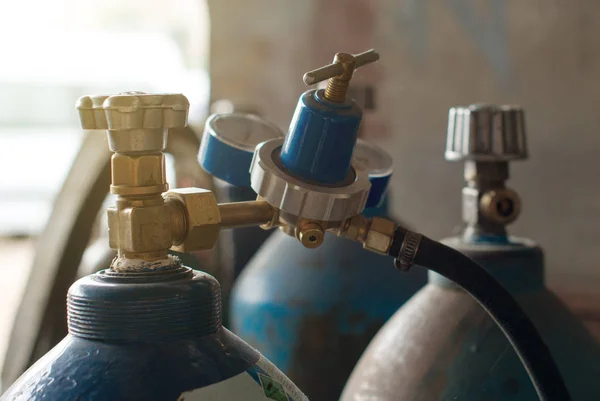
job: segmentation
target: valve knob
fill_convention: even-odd
[[[365,207],[372,208],[380,206],[385,196],[392,173],[393,161],[389,154],[379,147],[362,139],[358,139],[353,156],[353,161],[361,168],[367,171],[371,185]]]
[[[198,157],[199,162],[206,171],[215,177],[227,182],[232,185],[242,187],[250,187],[250,168],[255,149],[258,144],[271,139],[283,137],[284,133],[275,125],[255,115],[239,113],[229,113],[211,115],[206,122]]]
[[[373,49],[356,55],[344,53],[337,53],[334,58],[333,63],[308,72],[303,76],[303,80],[306,85],[311,85],[329,79],[324,95],[325,99],[337,103],[342,103],[346,100],[346,95],[353,72],[361,66],[375,62],[379,60],[379,54]]]
[[[527,150],[524,111],[520,106],[504,105],[499,106],[483,104],[476,104],[465,107],[454,107],[449,110],[446,153],[445,158],[452,161],[465,160],[497,162],[526,159],[528,155]]]
[[[82,128],[91,130],[102,129],[107,130],[108,141],[110,150],[115,153],[111,160],[111,192],[122,196],[159,195],[168,189],[165,173],[164,151],[166,147],[169,128],[182,128],[186,126],[189,107],[189,102],[183,94],[148,94],[141,92],[127,92],[116,95],[83,96],[77,102],[76,107],[79,113]]]
[[[189,102],[183,94],[148,94],[141,92],[126,92],[121,94],[109,96],[105,95],[87,96],[81,97],[76,104],[79,114],[82,128],[91,130],[102,129],[109,131],[109,146],[111,151],[118,152],[162,151],[166,148],[167,128],[181,128],[187,125]]]

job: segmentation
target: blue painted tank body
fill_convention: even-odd
[[[231,323],[233,331],[274,361],[307,395],[313,401],[337,400],[354,365],[373,336],[389,317],[426,282],[426,271],[417,269],[406,275],[400,274],[393,268],[391,258],[364,250],[360,244],[328,234],[322,246],[316,249],[306,249],[296,239],[281,232],[275,232],[265,243],[241,274],[232,293]],[[386,209],[385,203],[381,209],[370,214],[382,214]]]
[[[119,273],[104,271],[80,279],[71,288],[68,295],[69,335],[21,376],[2,397],[2,401],[64,401],[87,400],[91,401],[134,400],[144,401],[247,400],[287,399],[267,397],[270,393],[283,391],[296,401],[304,399],[300,392],[254,349],[221,326],[220,288],[216,280],[207,274],[175,264],[161,270],[136,273]],[[244,386],[242,395],[238,394],[240,385]],[[218,382],[227,386],[218,388]]]
[[[391,318],[373,340],[359,361],[342,395],[342,401],[358,401],[367,396],[383,401],[401,400],[412,401],[420,400],[437,401],[454,400],[487,401],[530,401],[538,398],[523,366],[499,328],[469,295],[444,278],[434,273],[430,273],[430,283],[420,291]],[[499,238],[470,240],[454,237],[443,241],[482,265],[511,292],[536,325],[550,349],[565,379],[573,400],[592,401],[600,399],[600,347],[585,328],[544,284],[543,251],[529,240]]]
[[[327,101],[324,97],[324,90],[309,90],[301,95],[282,148],[280,159],[285,168],[300,179],[325,185],[337,185],[346,181],[349,170],[362,116],[362,110],[353,100],[349,100],[342,104],[338,104]]]

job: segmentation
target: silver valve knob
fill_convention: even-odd
[[[452,161],[465,160],[495,162],[526,159],[528,155],[527,150],[524,111],[520,106],[504,105],[473,104],[465,107],[454,107],[449,110],[446,153],[445,158]]]

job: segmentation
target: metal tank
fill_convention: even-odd
[[[112,248],[117,249],[117,257],[106,269],[78,280],[68,291],[67,304],[69,335],[22,375],[2,396],[2,400],[28,401],[45,400],[181,400],[308,400],[294,384],[263,356],[221,325],[220,286],[211,275],[184,266],[177,257],[167,254],[170,248],[180,252],[210,249],[215,245],[220,228],[228,221],[235,225],[236,218],[222,213],[213,194],[208,190],[192,188],[177,189],[162,193],[168,189],[165,177],[164,158],[168,129],[186,125],[189,103],[183,95],[149,95],[136,91],[113,96],[87,96],[79,99],[78,106],[83,129],[108,129],[109,148],[114,152],[111,161],[112,173],[111,192],[117,195],[116,206],[108,209],[109,241]],[[252,211],[260,210],[261,205],[253,204]]]
[[[425,270],[415,269],[404,276],[389,268],[389,258],[366,250],[359,245],[327,232],[320,247],[304,246],[285,228],[272,234],[243,270],[234,286],[231,299],[231,329],[271,359],[315,401],[338,399],[349,374],[368,343],[388,318],[426,282]],[[281,165],[299,180],[332,189],[348,180],[348,164],[351,159],[368,172],[371,186],[364,213],[369,216],[389,217],[386,189],[392,170],[392,161],[389,155],[374,145],[356,138],[362,110],[348,102],[344,106],[323,102],[327,90],[307,91],[300,99],[289,132],[282,147]]]
[[[467,185],[463,190],[463,219],[466,225],[462,235],[441,241],[458,250],[483,266],[514,296],[536,325],[556,361],[574,400],[591,401],[600,399],[600,383],[597,379],[600,373],[600,352],[598,344],[577,318],[544,286],[544,262],[542,249],[531,240],[507,235],[505,226],[517,218],[521,203],[516,192],[506,187],[509,161],[527,158],[524,113],[518,106],[495,106],[479,104],[450,109],[447,141],[446,158],[453,161],[464,160]],[[449,281],[434,273],[430,273],[428,285],[420,291],[391,318],[375,337],[359,361],[342,394],[341,401],[376,400],[430,401],[461,400],[523,401],[537,398],[527,374],[510,345],[496,325],[472,298]]]

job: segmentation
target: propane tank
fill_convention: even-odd
[[[255,148],[258,144],[269,139],[280,138],[284,136],[283,132],[275,125],[253,114],[238,112],[229,112],[210,116],[206,123],[199,151],[198,158],[201,166],[214,177],[217,199],[220,203],[229,202],[239,202],[255,200],[258,196],[250,186],[250,176],[249,172]],[[232,284],[242,269],[271,233],[256,226],[238,228],[221,232],[220,244],[221,266],[225,266],[226,276],[221,278],[223,293],[224,314],[223,318],[225,326],[229,328],[229,298]]]
[[[527,158],[523,109],[516,106],[495,106],[479,104],[450,109],[446,155],[447,160],[464,160],[467,185],[463,190],[463,217],[466,227],[462,235],[444,240],[445,244],[455,248],[483,266],[510,291],[533,321],[550,349],[565,379],[573,400],[591,401],[600,399],[599,364],[600,353],[598,345],[584,327],[550,291],[545,288],[543,254],[542,249],[529,239],[508,236],[505,227],[518,217],[521,204],[517,193],[505,186],[508,175],[508,161]],[[373,339],[354,370],[340,398],[344,401],[371,399],[384,400],[472,400],[521,401],[537,399],[533,386],[513,350],[497,326],[470,296],[440,275],[430,273],[428,285],[420,291],[393,316]]]
[[[425,271],[414,270],[406,277],[389,268],[389,258],[364,250],[360,245],[326,232],[319,247],[310,245],[310,234],[304,234],[309,240],[299,243],[297,234],[284,228],[271,236],[243,270],[234,287],[231,302],[231,329],[271,359],[315,401],[338,399],[344,384],[359,357],[375,333],[398,308],[426,282]],[[368,194],[365,213],[371,216],[387,216],[386,188],[391,174],[392,160],[385,152],[373,145],[357,139],[362,110],[355,101],[345,97],[345,93],[337,92],[330,79],[327,89],[306,91],[300,98],[288,132],[282,144],[279,160],[273,165],[289,174],[302,185],[331,193],[343,193],[341,188],[355,180],[351,164],[368,172],[371,188]],[[299,197],[295,202],[288,201],[290,206],[296,204],[306,212],[315,206]],[[283,203],[281,194],[271,196],[278,203]],[[337,55],[333,63],[343,61],[344,56]],[[265,184],[256,190],[268,192]],[[325,216],[314,220],[326,220]],[[315,237],[321,234],[315,229]]]
[[[220,209],[213,194],[207,190],[188,188],[168,191],[164,170],[164,153],[168,129],[186,125],[189,103],[183,95],[149,95],[135,91],[113,96],[85,96],[77,104],[83,129],[108,129],[109,145],[113,152],[111,192],[117,195],[116,207],[108,209],[109,243],[118,253],[109,268],[78,280],[69,290],[67,301],[69,335],[29,369],[3,395],[2,400],[187,400],[307,400],[291,381],[256,351],[221,325],[221,305],[219,284],[211,275],[183,266],[177,257],[167,254],[169,248],[182,252],[212,248],[216,242],[221,223]]]

